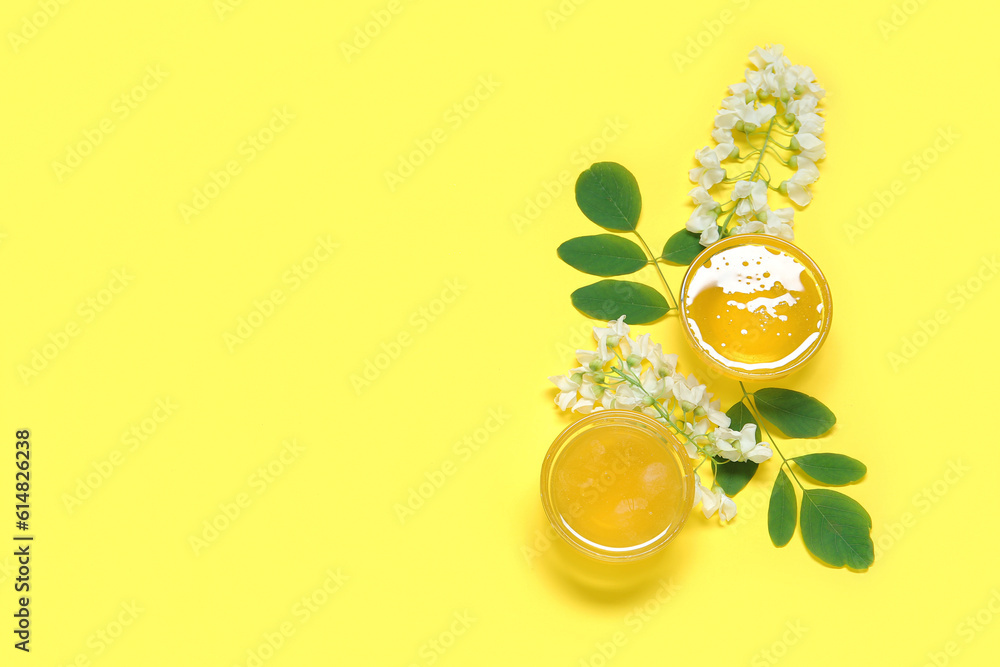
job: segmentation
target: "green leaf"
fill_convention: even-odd
[[[858,481],[866,474],[868,468],[861,462],[845,455],[830,453],[817,453],[795,457],[791,459],[810,477],[820,483],[834,485],[843,485]]]
[[[578,237],[567,241],[558,247],[557,251],[560,258],[569,265],[585,273],[600,276],[615,276],[633,273],[644,267],[649,261],[640,246],[628,239],[611,234],[602,234],[593,236]]]
[[[796,498],[794,489],[783,469],[779,469],[772,491],[768,511],[768,530],[772,543],[777,547],[783,547],[788,543],[794,534],[796,523]]]
[[[636,179],[629,171],[619,164],[611,162],[601,162],[594,164],[580,175],[576,183],[575,189],[577,204],[582,211],[590,220],[607,229],[615,231],[634,231],[638,222],[641,209],[641,196]]]
[[[662,252],[662,258],[668,262],[677,265],[688,265],[706,248],[700,244],[700,235],[689,232],[685,229],[675,232],[667,241]]]
[[[826,406],[816,399],[803,393],[792,390],[779,388],[764,388],[753,393],[756,406],[762,416],[777,427],[787,436],[793,438],[806,438],[822,436],[836,424],[836,417]]]
[[[643,284],[629,281],[603,280],[574,291],[571,295],[573,305],[587,316],[600,320],[609,321],[625,315],[627,324],[643,324],[653,322],[667,313],[670,308],[664,297],[657,291]]]
[[[872,524],[870,516],[859,503],[842,493],[828,489],[813,489],[804,491],[801,513],[802,535],[807,548],[819,559],[835,568],[845,566],[855,569],[865,569],[871,566],[874,560],[874,547],[870,534]]]
[[[738,462],[726,461],[720,457],[716,457],[713,466],[716,482],[730,498],[743,489],[752,478],[757,470],[758,464],[752,461]],[[740,431],[746,423],[757,424],[746,405],[741,401],[733,406],[726,413],[731,419],[730,428],[735,431]],[[762,441],[760,427],[757,431],[757,443]]]

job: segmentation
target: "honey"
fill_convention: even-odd
[[[825,278],[813,262],[795,246],[778,238],[754,234],[731,237],[713,246],[695,260],[684,280],[681,299],[682,318],[689,341],[705,362],[731,376],[743,379],[758,379],[779,377],[788,373],[814,354],[825,338],[829,328],[831,299]]]
[[[609,560],[647,555],[665,544],[684,522],[693,502],[693,483],[687,458],[670,432],[661,424],[641,414],[617,410],[594,413],[574,424],[552,446],[543,469],[542,488],[543,503],[553,525],[570,543],[591,555]]]

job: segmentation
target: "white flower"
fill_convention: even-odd
[[[564,411],[568,409],[572,403],[576,402],[578,398],[578,391],[582,385],[578,382],[573,381],[570,377],[564,376],[552,376],[547,378],[556,385],[559,390],[559,394],[555,397],[555,403],[559,406],[560,410]]]
[[[720,237],[718,225],[711,225],[702,232],[699,239],[700,244],[707,247],[718,241]]]
[[[762,180],[749,181],[742,180],[737,182],[731,195],[732,201],[738,202],[736,208],[736,215],[741,216],[750,216],[756,212],[764,210],[767,205],[767,183]]]
[[[725,413],[720,410],[721,405],[720,401],[713,401],[709,402],[710,395],[707,394],[700,407],[705,410],[707,418],[714,424],[719,427],[730,427],[731,419]]]
[[[621,338],[627,335],[630,330],[629,326],[624,322],[625,317],[624,315],[616,320],[609,321],[607,328],[594,327],[594,336],[598,343],[598,349],[612,348],[617,346]],[[608,353],[610,359],[614,354]]]
[[[694,233],[701,233],[712,227],[717,227],[717,215],[714,208],[708,208],[703,205],[698,205],[695,209],[685,224],[687,231]]]
[[[719,204],[705,188],[701,186],[697,186],[689,191],[688,195],[692,197],[692,199],[696,205],[714,208],[719,205]]]
[[[659,376],[665,378],[673,374],[676,370],[676,366],[678,354],[663,354],[662,346],[656,343],[650,350],[647,356],[648,360],[652,366],[653,371]]]
[[[814,162],[825,157],[825,144],[814,135],[807,132],[800,131],[794,135],[796,140],[800,146],[799,159],[805,158]]]
[[[672,389],[672,393],[681,406],[684,411],[693,411],[703,399],[706,389],[705,385],[699,384],[693,375],[689,375],[684,381],[675,383]]]
[[[809,112],[797,116],[797,119],[800,123],[799,131],[811,134],[817,137],[823,133],[825,122],[824,118],[815,113]]]
[[[721,109],[717,113],[715,120],[715,127],[721,129],[731,129],[737,126],[737,122],[741,121],[746,125],[751,125],[755,127],[759,127],[769,122],[776,112],[775,107],[769,104],[758,106],[754,103],[747,103],[744,97],[735,95],[724,98]],[[732,145],[728,149],[732,151]]]
[[[642,404],[642,394],[634,389],[631,385],[623,384],[616,388],[614,400],[614,408],[621,409],[630,410]]]
[[[776,236],[790,240],[794,239],[793,225],[794,209],[787,207],[767,212],[767,219],[764,225],[763,231],[768,234]]]
[[[806,206],[811,200],[812,195],[807,186],[815,182],[819,177],[819,172],[814,162],[810,159],[800,155],[797,159],[797,171],[785,184],[788,196],[793,202],[801,206]]]
[[[699,183],[699,185],[707,190],[722,181],[726,175],[725,169],[721,167],[721,159],[725,157],[728,153],[720,157],[717,150],[710,149],[707,146],[696,152],[695,157],[702,166],[689,170],[689,177],[691,181]]]
[[[719,486],[713,484],[713,489],[710,490],[703,486],[700,479],[696,473],[695,494],[694,506],[701,502],[703,512],[706,518],[710,518],[717,510],[719,515],[724,521],[728,521],[737,515],[737,509],[733,500],[726,495]]]
[[[613,358],[613,354],[604,343],[600,340],[596,350],[584,350],[580,349],[576,350],[576,357],[581,366],[578,370],[579,372],[590,373],[599,371]]]
[[[773,45],[766,48],[756,47],[749,53],[749,59],[760,71],[769,66],[776,66],[786,67],[790,64],[790,60],[783,55],[783,45]]]
[[[622,355],[628,362],[630,366],[639,367],[641,363],[648,355],[652,348],[651,334],[647,333],[640,335],[635,341],[627,335],[622,339],[621,344]]]

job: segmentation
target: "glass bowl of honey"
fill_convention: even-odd
[[[694,477],[689,458],[677,437],[666,425],[638,412],[623,410],[603,410],[587,415],[566,428],[553,442],[543,462],[541,478],[541,499],[547,517],[555,530],[566,542],[587,555],[605,561],[629,561],[652,555],[671,541],[686,521],[694,501]]]
[[[795,245],[775,236],[759,234],[742,234],[726,238],[703,251],[691,264],[683,280],[680,293],[680,317],[687,340],[702,362],[729,377],[742,380],[770,380],[785,376],[800,367],[820,349],[830,330],[832,315],[832,301],[828,283],[816,263]]]

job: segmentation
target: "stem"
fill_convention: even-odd
[[[766,150],[771,137],[771,132],[775,124],[777,116],[771,118],[766,132],[763,145],[759,150],[758,158],[753,170],[748,180],[753,180],[759,170]],[[731,219],[735,211],[735,206],[727,216],[722,226],[723,235],[727,231]],[[749,134],[747,134],[747,140],[749,144]]]
[[[678,310],[678,303],[663,274],[656,260],[657,256],[653,253],[641,235],[633,229],[632,232],[638,239],[646,251],[653,260],[653,264],[673,304],[673,309]]]
[[[754,415],[765,434],[772,444],[774,448],[782,459],[782,467],[786,467],[795,481],[804,493],[806,489],[799,480],[791,466],[789,461],[780,450],[775,440],[768,431],[761,415],[751,397],[747,392],[743,382],[739,380],[739,384],[743,394],[743,398],[747,401],[748,407]]]

